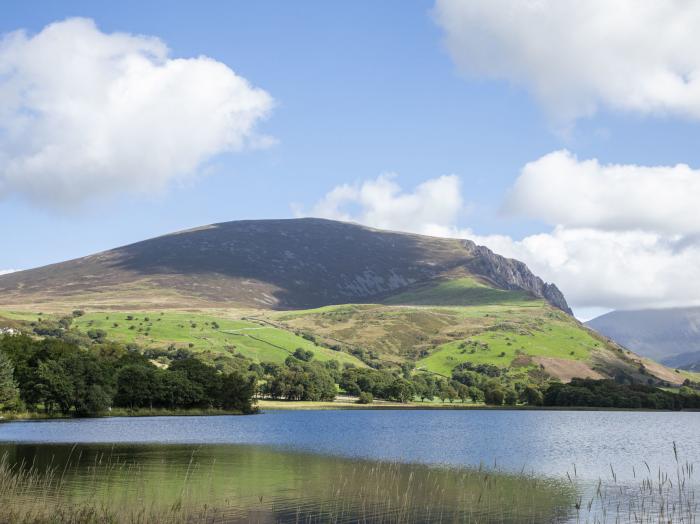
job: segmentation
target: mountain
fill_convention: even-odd
[[[700,370],[700,307],[690,307],[688,308],[653,309],[630,311],[615,311],[596,318],[588,322],[588,326],[639,354],[653,359],[675,368]]]
[[[555,285],[544,282],[519,261],[505,258],[467,240],[449,239],[378,230],[348,223],[316,219],[225,222],[166,235],[82,258],[0,277],[0,324],[41,333],[60,333],[67,313],[81,308],[80,315],[69,315],[69,324],[87,336],[97,335],[146,349],[183,348],[215,356],[234,352],[258,362],[282,362],[299,347],[314,352],[316,358],[376,367],[410,367],[448,377],[456,367],[466,365],[508,376],[508,380],[524,382],[583,377],[678,385],[694,374],[672,370],[642,358],[586,328],[573,317],[565,299]]]
[[[159,237],[78,259],[0,277],[0,305],[70,303],[88,305],[123,305],[206,306],[220,305],[277,309],[299,309],[334,304],[377,302],[426,284],[459,278],[470,278],[488,288],[524,292],[535,300],[540,298],[570,314],[566,300],[556,286],[545,283],[519,261],[504,258],[468,240],[448,239],[378,230],[348,223],[317,219],[242,221],[215,224]],[[465,301],[470,291],[465,290]]]

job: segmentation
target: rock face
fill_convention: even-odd
[[[525,291],[570,314],[565,299],[554,285],[546,284],[520,262],[504,258],[472,242],[377,230],[353,224],[318,219],[239,221],[211,225],[154,238],[87,257],[0,277],[0,304],[40,303],[53,300],[84,300],[87,304],[108,297],[114,301],[132,301],[146,297],[152,303],[166,302],[171,305],[217,304],[282,309],[302,309],[334,304],[377,301],[419,283],[467,274],[477,277],[496,288]]]
[[[572,313],[563,294],[554,284],[546,283],[540,278],[533,274],[525,264],[517,260],[509,259],[494,253],[486,247],[477,245],[467,239],[464,243],[466,249],[473,255],[473,259],[468,265],[469,269],[476,274],[488,278],[499,288],[511,290],[524,290],[539,298],[543,298],[552,305],[566,312],[571,315]]]

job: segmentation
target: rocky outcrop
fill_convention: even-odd
[[[464,245],[472,256],[472,260],[468,263],[468,269],[473,273],[488,278],[499,288],[513,290],[523,290],[545,300],[568,314],[572,315],[572,311],[569,307],[563,294],[554,284],[546,283],[530,271],[526,264],[517,260],[509,259],[494,253],[486,247],[476,245],[473,241],[465,240]]]

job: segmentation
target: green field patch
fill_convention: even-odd
[[[526,357],[545,357],[570,360],[587,360],[592,350],[600,348],[600,343],[587,332],[572,322],[551,321],[529,326],[522,326],[510,323],[497,324],[487,330],[463,340],[453,341],[439,346],[433,353],[417,362],[415,367],[449,376],[456,366],[464,362],[493,365],[502,368],[512,368],[515,373],[519,363],[527,360]]]
[[[509,304],[519,304],[536,300],[529,294],[523,291],[515,291],[496,289],[485,284],[471,277],[464,277],[456,279],[425,283],[406,291],[390,297],[383,302],[389,305],[431,305],[464,306],[497,304],[502,305]]]
[[[107,338],[126,344],[135,344],[142,348],[165,348],[172,345],[178,348],[187,348],[193,351],[234,351],[257,362],[272,362],[281,363],[298,348],[312,351],[316,360],[323,361],[336,360],[341,363],[351,363],[358,366],[364,366],[361,361],[349,354],[328,349],[287,331],[250,321],[225,319],[215,316],[197,313],[171,312],[102,312],[86,314],[74,320],[73,326],[85,333],[101,329],[107,333]]]

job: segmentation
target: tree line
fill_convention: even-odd
[[[0,337],[0,404],[4,409],[38,411],[78,416],[90,416],[102,414],[113,407],[134,408],[214,408],[249,413],[254,411],[253,398],[256,387],[255,375],[238,371],[224,373],[192,357],[175,360],[165,369],[159,368],[139,352],[131,351],[117,344],[99,344],[86,348],[59,339],[47,338],[39,341],[24,335]]]

